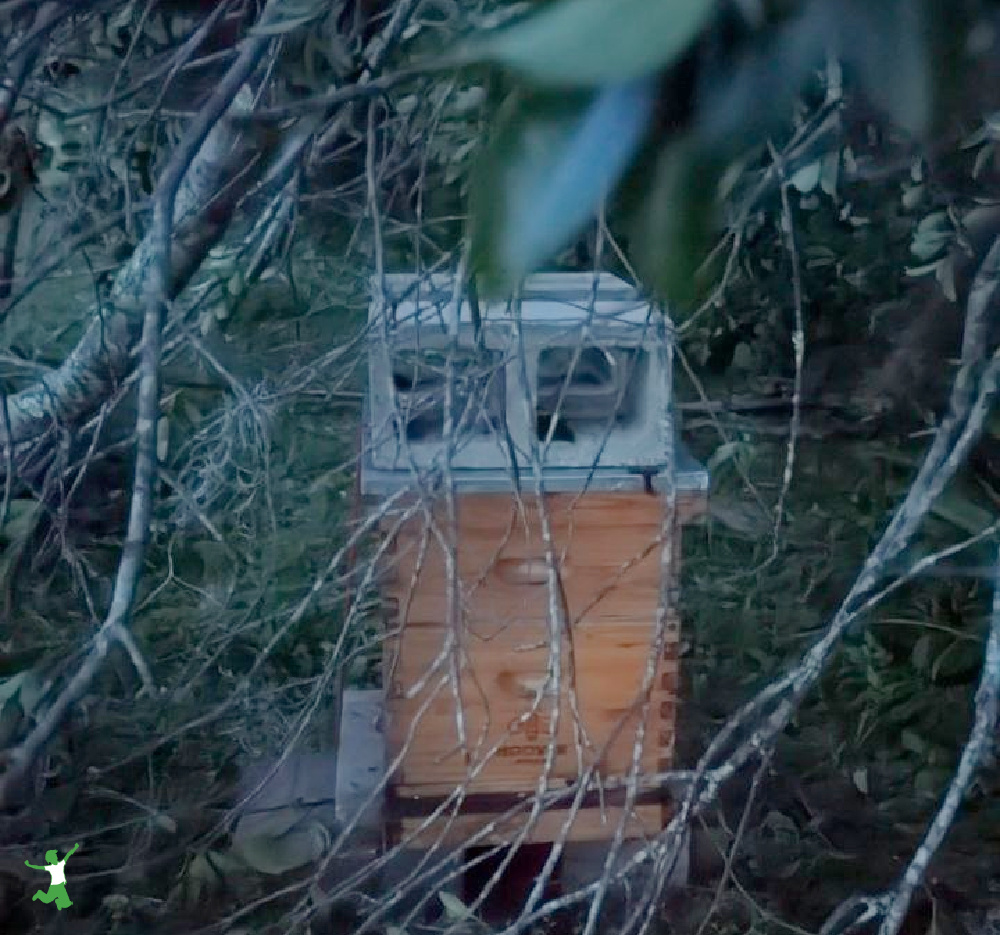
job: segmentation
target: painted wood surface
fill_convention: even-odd
[[[615,779],[668,769],[672,764],[677,708],[679,620],[673,609],[658,627],[662,571],[662,501],[643,493],[547,496],[545,503],[558,574],[553,589],[537,501],[500,494],[463,495],[457,502],[457,524],[449,526],[442,508],[412,521],[397,532],[380,581],[387,611],[384,663],[387,763],[398,765],[389,782],[394,800],[432,805],[461,785],[470,796],[529,794],[540,788],[561,789],[589,770],[594,777]],[[582,809],[574,824],[570,840],[598,840],[612,836],[624,812],[618,807]],[[666,816],[664,804],[645,802],[631,813],[627,837],[640,837],[659,829]],[[540,818],[529,840],[551,840],[567,817],[556,809]],[[465,833],[494,816],[465,812],[448,838]],[[675,534],[666,588],[675,588],[679,569],[679,532]],[[700,498],[680,497],[678,517],[688,520],[699,512]],[[420,817],[409,814],[395,824],[404,836],[420,826]],[[516,819],[491,832],[498,841],[515,833]]]

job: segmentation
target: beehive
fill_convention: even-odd
[[[455,306],[453,282],[389,276],[387,304],[373,308],[370,378],[362,471],[362,491],[371,498],[393,496],[379,523],[384,544],[379,580],[386,621],[384,652],[387,759],[390,765],[388,808],[393,838],[419,844],[443,837],[453,841],[554,840],[575,809],[567,840],[609,839],[622,817],[627,776],[670,768],[676,719],[679,626],[675,595],[680,557],[679,526],[703,508],[707,477],[677,444],[663,415],[669,405],[671,329],[660,314],[618,278],[573,275],[540,276],[528,281],[517,305]],[[663,827],[670,801],[656,788],[644,790],[631,802],[625,836],[642,837]],[[678,509],[666,566],[663,560],[664,492],[673,483]],[[539,790],[547,792],[546,808],[527,821]],[[591,779],[575,802],[572,794],[583,775]],[[657,617],[664,596],[670,610]]]

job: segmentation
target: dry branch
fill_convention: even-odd
[[[45,442],[51,425],[75,423],[101,405],[110,389],[127,374],[138,342],[141,365],[137,433],[139,449],[128,530],[109,612],[81,666],[21,745],[6,753],[7,769],[0,777],[0,806],[10,803],[29,770],[73,703],[83,695],[102,665],[114,640],[130,644],[125,634],[135,595],[149,523],[155,456],[155,430],[159,405],[158,379],[160,332],[168,305],[183,288],[225,231],[241,196],[253,181],[266,173],[271,147],[238,130],[225,113],[247,111],[246,95],[239,93],[258,67],[270,41],[266,36],[247,41],[240,55],[175,150],[156,195],[156,224],[115,279],[108,308],[98,309],[84,337],[58,370],[42,378],[40,384],[8,399],[4,442],[17,468]]]

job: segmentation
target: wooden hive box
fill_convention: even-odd
[[[485,428],[463,417],[473,442],[445,470],[453,497],[402,495],[380,521],[385,549],[378,582],[386,613],[383,672],[386,691],[387,809],[391,842],[417,846],[448,843],[611,839],[623,817],[628,838],[646,837],[662,828],[670,812],[663,790],[645,789],[624,809],[628,776],[671,768],[677,709],[679,624],[676,611],[681,525],[703,510],[707,478],[672,440],[663,441],[657,416],[669,378],[664,329],[637,328],[650,311],[632,291],[610,276],[597,291],[613,308],[603,333],[591,311],[584,351],[596,347],[576,400],[570,393],[586,353],[566,355],[580,336],[581,295],[594,295],[592,277],[543,277],[533,288],[551,307],[532,317],[522,304],[521,360],[503,349],[505,316],[494,316],[500,327],[474,339],[494,364],[478,390],[463,377],[464,411],[481,410]],[[443,405],[431,402],[433,382],[413,368],[412,312],[400,339],[402,365],[393,364],[392,348],[372,367],[362,484],[368,495],[401,494],[410,485],[440,490]],[[661,492],[672,481],[677,491],[677,515],[666,567],[661,540],[665,508]],[[450,332],[451,378],[468,357],[461,316]],[[592,430],[587,417],[612,399],[616,407],[601,433]],[[378,408],[388,400],[397,413],[391,433],[377,433]],[[554,361],[569,367],[562,390],[545,389]],[[540,410],[543,405],[566,423],[560,443]],[[544,461],[533,464],[523,453],[547,442]],[[544,497],[526,492],[540,474]],[[546,808],[531,814],[540,791],[546,795]],[[399,467],[399,448],[408,448],[407,466]],[[632,407],[627,420],[613,415],[626,404]],[[663,596],[670,608],[664,619],[657,613]],[[610,375],[611,387],[602,388],[597,378]],[[584,775],[591,781],[575,800]]]

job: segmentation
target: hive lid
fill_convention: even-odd
[[[543,473],[543,489],[550,493],[564,493],[584,491],[603,492],[634,492],[648,489],[663,494],[669,487],[669,472],[662,466],[645,471],[637,469],[608,467],[591,471],[583,468],[548,468]],[[493,493],[512,491],[516,487],[528,493],[535,489],[535,477],[522,472],[515,478],[508,469],[452,469],[451,476],[455,491]],[[395,470],[383,470],[367,465],[362,472],[362,494],[366,496],[384,496],[415,486],[416,478],[411,474]],[[707,492],[709,476],[703,467],[680,442],[676,448],[676,462],[674,470],[675,489],[681,492]],[[441,475],[431,479],[431,485],[444,479]],[[423,473],[424,484],[428,476]]]
[[[518,301],[483,303],[478,309],[479,331],[469,299],[457,293],[452,276],[385,276],[383,289],[375,288],[369,318],[369,392],[365,403],[362,491],[375,494],[410,486],[422,475],[424,484],[447,471],[458,489],[470,490],[532,489],[537,464],[546,490],[634,490],[648,486],[647,477],[664,487],[671,462],[675,482],[680,489],[706,489],[706,474],[677,444],[669,417],[673,334],[671,321],[634,288],[612,274],[541,274],[526,281]]]

